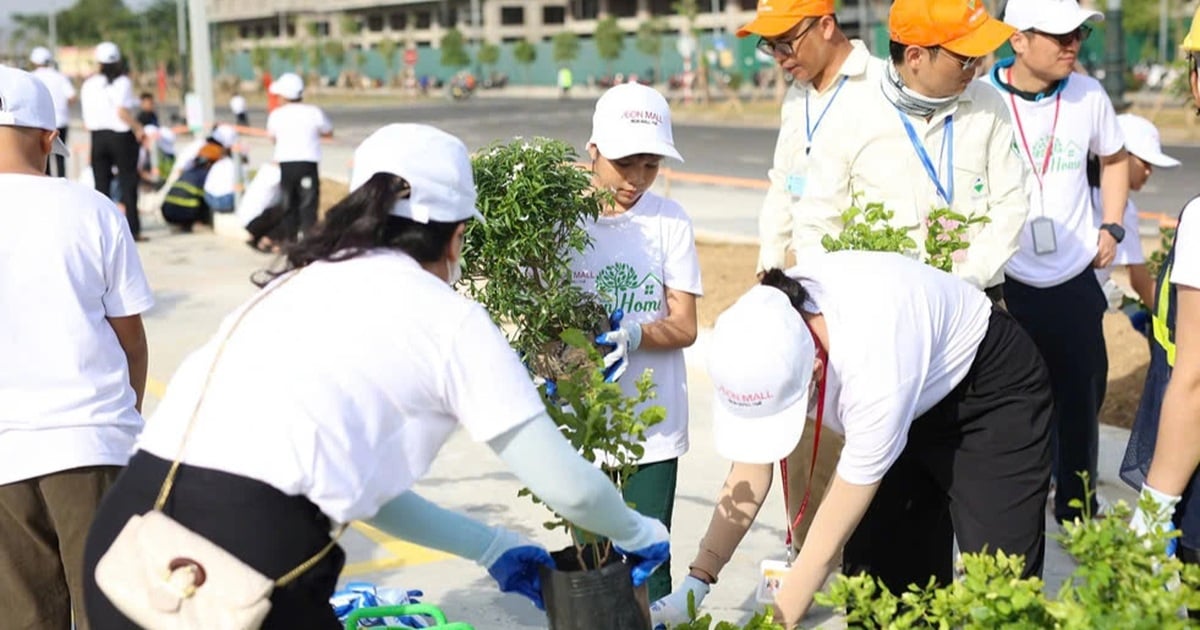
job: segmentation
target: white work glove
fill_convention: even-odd
[[[1173,518],[1176,505],[1181,501],[1181,497],[1166,494],[1159,491],[1146,484],[1143,484],[1138,506],[1130,522],[1130,527],[1140,535],[1145,535],[1153,531],[1170,532],[1174,530]],[[1174,555],[1177,545],[1177,538],[1172,538],[1166,544],[1166,556],[1170,557]],[[1153,504],[1150,511],[1144,510],[1142,504],[1148,501]]]
[[[597,344],[613,346],[613,350],[604,356],[604,373],[606,382],[617,382],[625,372],[629,355],[640,346],[642,335],[641,324],[625,321],[623,310],[617,309],[609,318],[611,330],[598,336],[595,341]]]
[[[688,574],[679,587],[668,595],[652,603],[650,608],[652,625],[653,630],[666,630],[675,626],[689,621],[688,599],[690,594],[694,596],[695,608],[699,609],[704,599],[710,591],[712,586]]]

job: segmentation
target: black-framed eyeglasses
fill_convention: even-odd
[[[790,57],[794,55],[796,45],[820,22],[820,17],[814,19],[798,33],[795,37],[788,40],[772,40],[762,37],[760,37],[756,45],[757,49],[764,54],[773,56],[778,55],[784,57]]]
[[[1055,41],[1061,46],[1066,47],[1077,41],[1081,44],[1088,39],[1092,32],[1092,28],[1086,25],[1082,25],[1076,29],[1067,33],[1059,34],[1055,34],[1049,33],[1035,29],[1029,29],[1025,32],[1044,36]]]
[[[935,53],[939,52],[946,55],[959,64],[962,71],[968,71],[980,61],[981,57],[970,57],[964,56],[939,46],[928,49]]]

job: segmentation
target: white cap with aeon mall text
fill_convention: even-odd
[[[1003,21],[1020,31],[1031,30],[1060,35],[1072,32],[1089,20],[1104,21],[1104,15],[1098,11],[1083,9],[1076,0],[1008,0],[1003,16]]]
[[[52,131],[57,131],[55,108],[51,95],[43,83],[32,74],[12,67],[0,66],[0,126],[21,127]],[[56,137],[51,150],[52,155],[69,156],[69,151],[60,138]]]
[[[411,190],[409,197],[397,201],[389,214],[421,222],[455,223],[474,218],[483,221],[483,216],[475,206],[477,196],[471,164],[466,147],[458,138],[432,126],[418,124],[396,123],[380,128],[360,144],[355,151],[350,184],[350,191],[356,190],[378,173],[389,173],[407,180]]]
[[[636,83],[625,83],[613,87],[606,91],[596,103],[593,119],[593,128],[589,144],[595,144],[600,154],[611,161],[639,154],[659,155],[684,161],[674,145],[670,109],[665,98],[653,88]]]
[[[1178,167],[1182,163],[1177,159],[1165,154],[1162,149],[1159,131],[1149,120],[1132,114],[1121,114],[1116,118],[1121,129],[1127,151],[1143,161],[1156,167],[1165,168]]]
[[[759,285],[751,289],[718,317],[710,340],[708,368],[714,387],[713,421],[714,441],[719,454],[735,462],[762,464],[778,461],[791,453],[799,442],[805,426],[816,353],[815,341],[802,317],[783,292],[776,288]]]

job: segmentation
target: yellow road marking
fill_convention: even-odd
[[[344,567],[342,575],[347,577],[431,563],[451,558],[451,554],[429,549],[395,538],[368,524],[361,522],[353,522],[352,527],[388,553],[390,557],[376,559],[349,564]]]

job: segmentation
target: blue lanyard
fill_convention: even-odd
[[[945,187],[923,143],[917,136],[914,128],[903,112],[897,109],[898,113],[913,147],[921,161],[928,175],[935,185],[939,196],[943,199],[948,206],[952,204],[954,195],[953,150],[953,115],[947,116],[944,121],[944,130],[942,146],[942,155],[947,156],[947,165],[948,175]]]
[[[829,100],[820,113],[815,124],[811,124],[811,118],[809,110],[809,94],[811,89],[805,92],[806,135],[807,139],[806,150],[806,154],[810,152],[813,138],[823,119],[836,99],[838,94],[846,82],[849,77],[847,75],[843,75]]]

